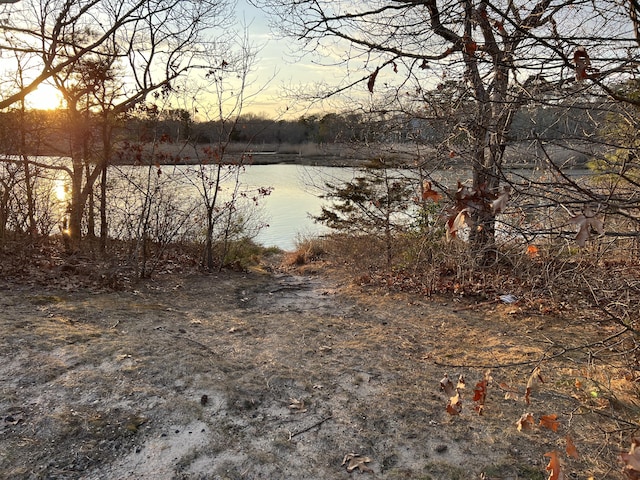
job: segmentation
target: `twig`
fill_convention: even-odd
[[[612,320],[616,323],[624,327],[628,331],[632,332],[636,336],[640,335],[640,332],[624,322],[624,320],[620,318],[611,312],[604,306],[601,305],[591,285],[586,279],[583,274],[581,275],[583,280],[589,289],[595,303],[595,306],[603,312]]]
[[[332,417],[331,415],[302,430],[295,432],[296,433],[289,432],[289,440],[293,439],[295,437],[312,429],[321,425],[325,422],[333,418]]]
[[[581,405],[581,407],[595,414],[608,418],[617,422],[625,424],[636,429],[640,429],[640,424],[626,420],[621,418],[596,409]],[[616,433],[615,432],[607,432],[610,433]]]

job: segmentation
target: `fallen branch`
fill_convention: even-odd
[[[294,433],[290,432],[289,433],[289,440],[291,440],[295,437],[301,434],[311,430],[314,428],[318,427],[327,421],[333,418],[332,417],[331,415],[325,418],[304,429]]]

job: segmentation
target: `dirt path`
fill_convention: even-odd
[[[582,408],[588,385],[578,388],[571,384],[585,373],[550,361],[542,365],[545,384],[534,384],[530,405],[524,402],[524,388],[534,364],[493,369],[491,386],[482,417],[474,409],[473,388],[485,373],[485,366],[534,361],[554,347],[548,341],[566,330],[571,320],[538,316],[496,303],[473,309],[449,302],[365,292],[332,276],[240,274],[162,278],[130,292],[71,292],[13,288],[0,290],[0,436],[0,479],[338,479],[363,474],[362,478],[397,479],[545,479],[546,451],[561,451],[568,478],[620,478],[616,455],[626,436],[593,437],[595,422],[600,430],[612,428],[605,416]],[[455,381],[460,373],[467,377],[462,414],[453,417],[446,412],[447,397],[438,387],[445,372]],[[537,426],[539,417],[550,412],[559,415],[559,431]],[[536,427],[518,432],[515,422],[523,413],[532,412]],[[563,452],[569,434],[581,452],[576,460]],[[593,330],[582,329],[570,339],[577,343],[592,337]],[[463,369],[442,364],[477,366]],[[611,401],[602,411],[612,413]]]

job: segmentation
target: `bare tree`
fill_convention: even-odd
[[[208,71],[220,63],[231,15],[230,4],[225,0],[201,1],[164,0],[98,1],[93,0],[65,1],[34,0],[15,7],[2,30],[5,41],[0,41],[0,48],[39,59],[39,71],[30,82],[17,88],[2,89],[7,94],[0,102],[0,109],[22,99],[47,78],[54,78],[65,99],[69,121],[71,167],[67,168],[72,181],[69,232],[74,244],[81,238],[82,216],[96,180],[100,174],[104,176],[110,142],[107,131],[103,131],[103,152],[99,155],[89,147],[92,132],[89,113],[102,110],[104,123],[146,100],[150,94],[158,96],[171,91],[173,85],[179,78]],[[104,88],[108,83],[110,92],[107,99]]]
[[[540,0],[536,2],[465,0],[458,2],[423,0],[366,1],[362,2],[311,0],[255,0],[257,4],[271,11],[283,33],[298,38],[309,52],[330,65],[345,65],[342,80],[319,93],[326,97],[346,92],[370,92],[372,109],[381,107],[386,111],[416,111],[429,105],[426,93],[453,79],[464,93],[466,113],[455,127],[467,142],[455,155],[473,169],[472,185],[463,202],[457,201],[468,217],[471,245],[483,262],[493,261],[495,252],[495,201],[501,192],[502,167],[515,114],[526,105],[558,102],[589,89],[620,99],[624,97],[611,86],[637,72],[639,55],[629,7],[613,1],[594,2],[585,0]],[[562,92],[556,95],[547,95],[551,91]]]

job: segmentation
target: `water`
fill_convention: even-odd
[[[316,167],[282,164],[275,165],[260,165],[248,166],[242,177],[242,182],[252,186],[268,186],[273,188],[272,193],[261,201],[264,207],[268,227],[261,230],[255,240],[265,246],[275,246],[285,250],[293,250],[296,246],[296,241],[302,238],[317,236],[327,232],[328,228],[321,224],[315,223],[311,217],[320,213],[325,200],[321,198],[323,181],[333,179],[350,180],[355,172],[351,168],[329,167]]]

